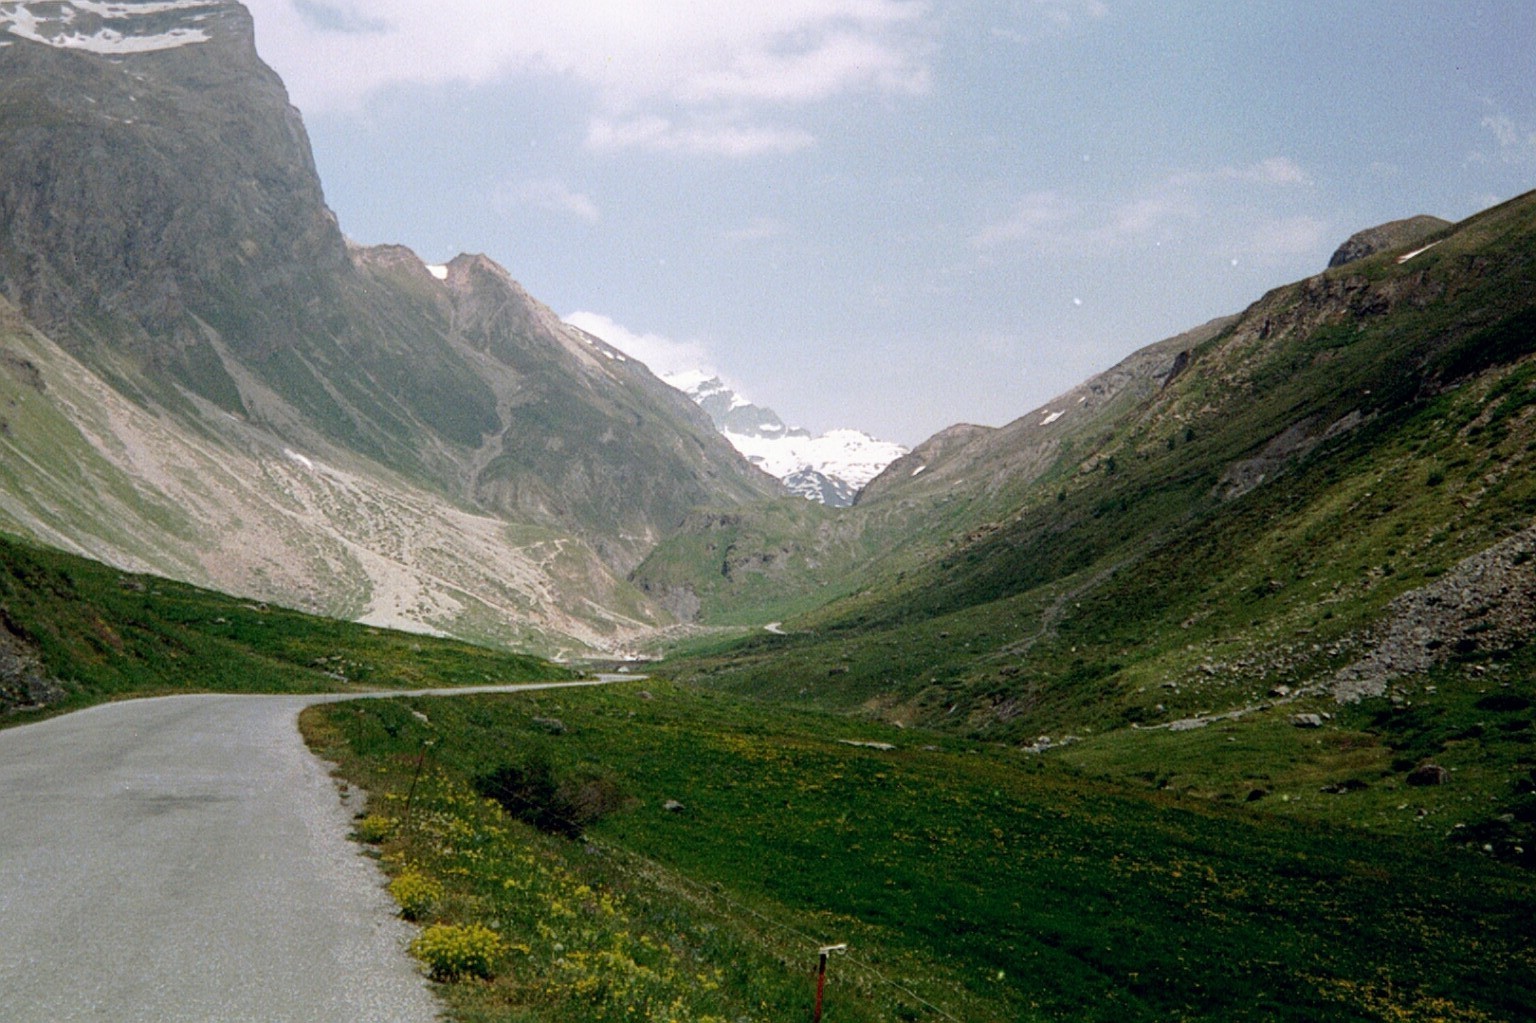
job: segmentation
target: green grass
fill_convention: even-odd
[[[0,536],[0,626],[9,642],[37,660],[42,674],[58,682],[58,700],[46,708],[0,715],[0,723],[11,723],[112,699],[182,692],[326,692],[373,688],[452,686],[573,678],[573,672],[537,659],[459,643],[362,626],[235,598],[155,577],[130,574],[87,560]]]
[[[1526,874],[1424,835],[1383,833],[1090,778],[1077,766],[950,738],[647,681],[599,690],[314,708],[304,719],[309,736],[396,824],[382,854],[391,870],[408,865],[444,885],[437,922],[492,925],[510,946],[491,984],[456,985],[445,991],[460,1020],[665,1018],[778,1020],[806,1016],[817,943],[848,941],[850,958],[833,961],[830,1018],[1052,1020],[1514,1020],[1536,1013],[1536,958],[1529,940],[1536,895]],[[575,842],[515,822],[474,792],[474,778],[535,755],[559,777],[597,779],[623,796]],[[407,824],[403,805],[424,739],[435,740]],[[840,741],[892,743],[886,752]]]

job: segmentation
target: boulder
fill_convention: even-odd
[[[1406,784],[1416,787],[1426,787],[1443,785],[1449,782],[1450,778],[1449,771],[1442,766],[1432,763],[1426,763],[1418,766],[1408,774],[1405,780]]]

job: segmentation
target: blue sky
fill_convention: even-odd
[[[544,303],[662,371],[713,368],[752,399],[813,430],[849,425],[911,445],[955,421],[1002,425],[1144,345],[1245,306],[1270,288],[1313,274],[1355,229],[1423,212],[1456,220],[1536,186],[1536,3],[1511,2],[1182,2],[1171,0],[780,0],[772,5],[730,0],[249,0],[261,55],[280,72],[306,121],[329,202],[355,241],[404,243],[433,263],[463,251],[488,253]]]

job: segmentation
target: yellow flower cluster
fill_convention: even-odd
[[[635,926],[641,916],[620,895],[588,881],[541,844],[545,839],[506,819],[497,803],[483,800],[441,773],[424,776],[408,826],[396,831],[411,851],[392,849],[382,858],[386,866],[399,869],[389,888],[408,920],[438,919],[410,947],[438,981],[506,973],[505,982],[534,996],[545,1008],[593,1023],[646,1020],[664,1023],[725,1023],[718,1010],[724,978],[721,970]]]
[[[389,891],[401,908],[401,914],[405,919],[414,921],[424,919],[441,899],[443,894],[442,885],[412,868],[406,868],[389,883]]]
[[[427,965],[433,978],[445,982],[467,977],[491,978],[495,961],[507,951],[501,936],[483,925],[473,923],[468,925],[436,924],[427,929],[409,945],[411,953]]]
[[[394,831],[396,822],[393,818],[379,814],[370,814],[357,821],[354,827],[354,836],[358,841],[369,844],[379,844],[389,838]]]

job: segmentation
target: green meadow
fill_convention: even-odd
[[[818,946],[847,942],[848,954],[830,959],[826,1020],[1518,1020],[1536,1017],[1536,895],[1527,872],[1412,830],[1379,831],[1147,785],[1095,779],[1084,765],[954,738],[751,701],[649,679],[596,689],[440,700],[404,699],[312,708],[302,722],[313,745],[373,797],[359,832],[405,889],[430,893],[412,907],[422,925],[486,929],[489,979],[465,974],[442,987],[458,1020],[808,1020]]]

